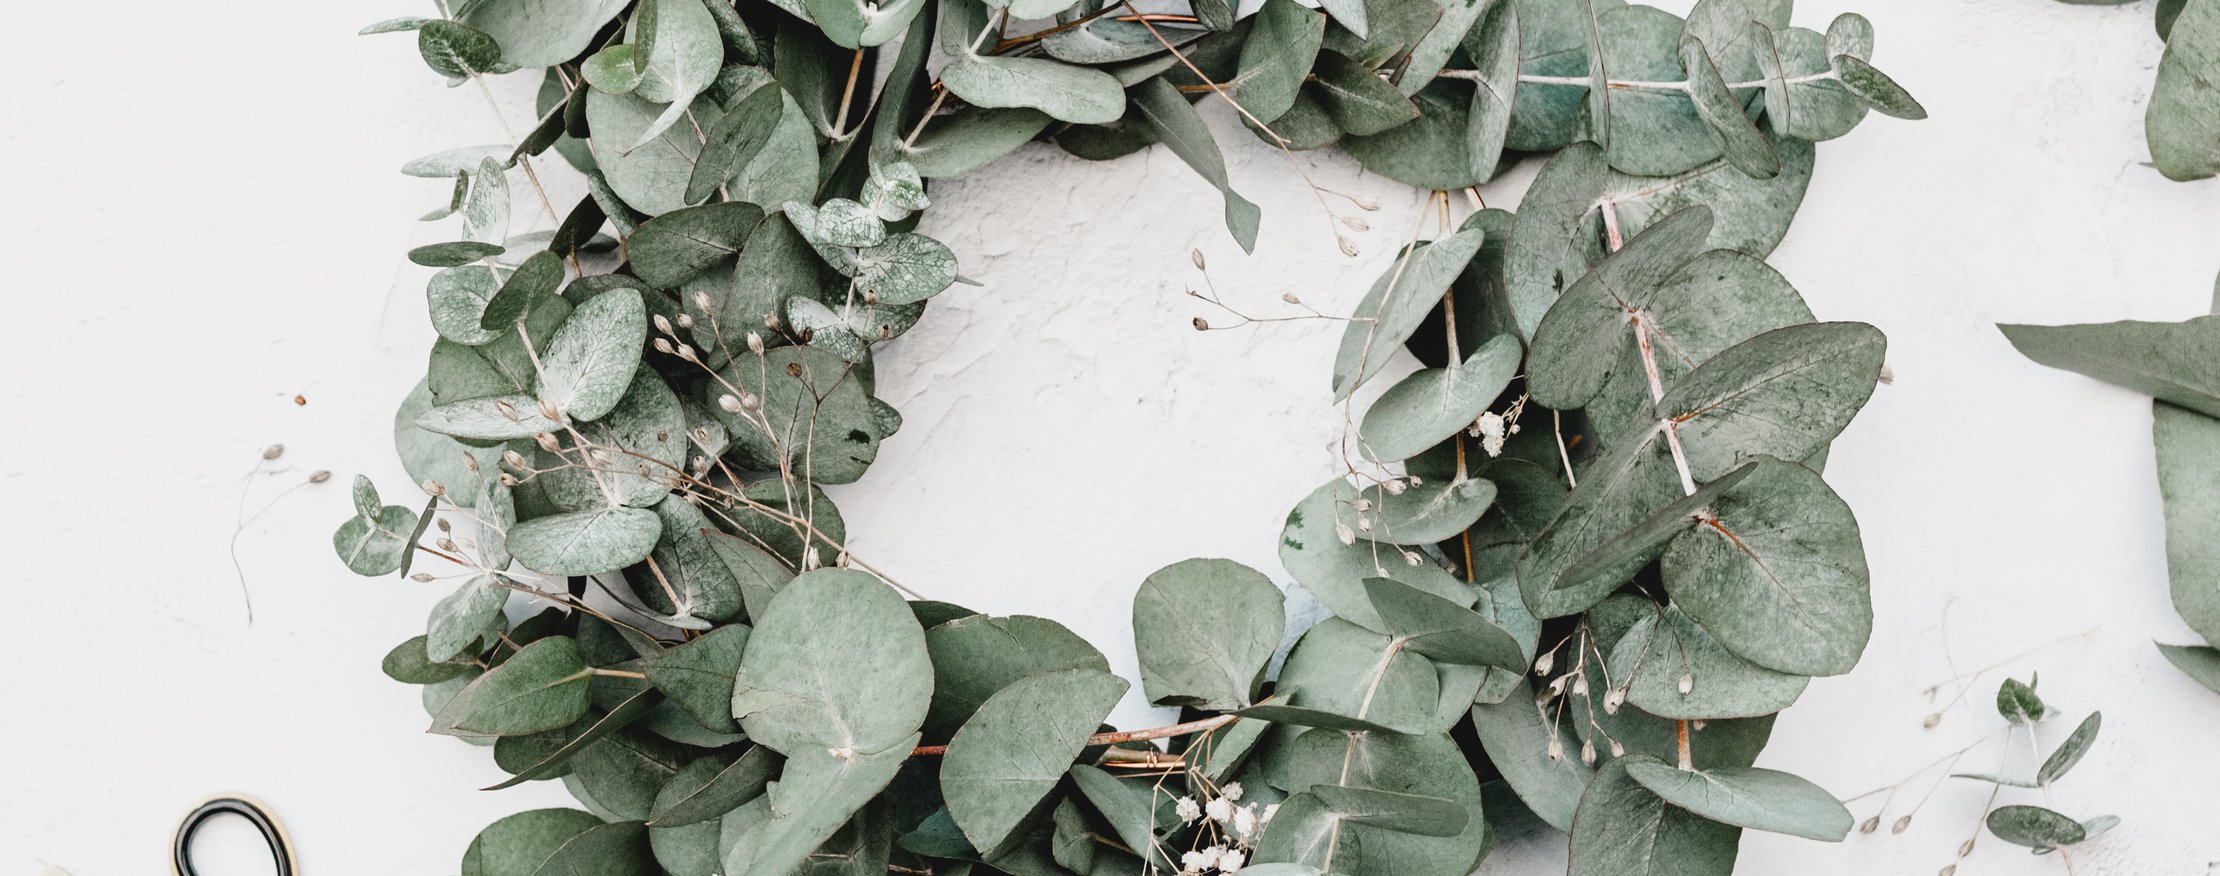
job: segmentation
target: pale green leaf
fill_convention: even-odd
[[[1444,368],[1415,371],[1382,394],[1367,411],[1362,422],[1360,448],[1367,458],[1385,462],[1401,461],[1424,453],[1472,424],[1508,386],[1521,361],[1523,350],[1515,335],[1498,335],[1463,361]]]
[[[932,692],[933,672],[921,627],[899,594],[869,574],[841,569],[821,569],[798,576],[777,594],[758,621],[738,670],[731,710],[751,738],[792,758],[806,751],[838,750],[871,756],[915,735],[925,716]]]
[[[622,569],[649,556],[661,535],[661,521],[653,511],[632,507],[614,506],[536,518],[519,523],[508,532],[507,547],[517,560],[532,570],[553,575],[591,575]]]
[[[1406,252],[1386,269],[1352,311],[1354,316],[1345,329],[1335,358],[1333,390],[1336,398],[1342,398],[1379,371],[1443,297],[1451,284],[1479,251],[1484,235],[1480,229],[1469,229]]]
[[[972,846],[992,854],[1002,849],[1018,826],[1035,813],[1082,750],[1090,736],[1129,686],[1126,681],[1094,669],[1073,669],[1028,676],[995,693],[952,737],[940,771],[940,786],[950,812]]]
[[[469,736],[531,734],[564,727],[584,716],[589,708],[589,681],[593,676],[574,638],[554,636],[527,644],[503,663],[474,680],[451,699],[434,719],[431,732]]]
[[[1636,754],[1611,760],[1600,768],[1580,800],[1572,822],[1568,876],[1726,876],[1733,871],[1738,848],[1740,829],[1712,821],[1671,805],[1634,780],[1628,770],[1637,763],[1662,764],[1651,756]]]
[[[1845,503],[1811,470],[1795,463],[1760,457],[1752,474],[1711,504],[1712,520],[1673,539],[1660,562],[1663,586],[1681,608],[1731,652],[1758,665],[1781,672],[1806,675],[1838,675],[1855,666],[1871,633],[1873,614],[1868,588],[1868,573],[1858,524]]]
[[[1118,120],[1125,111],[1125,94],[1115,78],[1101,71],[1038,58],[975,55],[966,53],[942,70],[942,83],[949,91],[975,106],[990,108],[1033,108],[1059,120],[1081,124],[1104,124]]]
[[[1664,801],[1706,819],[1738,827],[1785,834],[1827,842],[1842,842],[1854,825],[1854,817],[1833,795],[1804,779],[1785,772],[1754,768],[1723,768],[1703,770],[1681,770],[1650,758],[1629,758],[1625,773]]]

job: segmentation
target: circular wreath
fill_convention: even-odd
[[[512,784],[560,778],[584,808],[525,811],[485,828],[463,857],[463,874],[1318,874],[1464,875],[1486,855],[1494,829],[1530,818],[1571,833],[1572,874],[1727,873],[1743,828],[1839,841],[1853,820],[1830,793],[1751,762],[1810,676],[1849,672],[1871,633],[1867,575],[1856,519],[1817,473],[1828,446],[1875,389],[1886,343],[1870,325],[1821,322],[1765,261],[1802,200],[1815,150],[1874,110],[1918,119],[1920,106],[1870,64],[1872,27],[1852,13],[1820,32],[1789,26],[1789,0],[1702,0],[1688,18],[1605,0],[1270,0],[1244,18],[1229,0],[1198,0],[1176,14],[1093,0],[468,0],[436,17],[381,22],[365,32],[413,31],[426,64],[455,83],[543,67],[539,123],[516,144],[424,156],[404,172],[452,182],[457,240],[416,248],[439,341],[394,423],[401,460],[431,496],[421,511],[386,504],[364,478],[334,547],[356,573],[461,582],[383,668],[423,690],[434,731],[489,744]],[[1092,160],[1162,144],[1223,192],[1228,231],[1252,247],[1260,211],[1233,190],[1196,100],[1224,100],[1264,142],[1287,153],[1339,144],[1373,172],[1433,192],[1434,233],[1412,239],[1345,321],[1331,386],[1342,406],[1402,347],[1426,364],[1347,419],[1338,476],[1293,507],[1278,549],[1286,569],[1333,617],[1290,631],[1280,587],[1237,562],[1189,559],[1149,575],[1133,599],[1144,698],[1183,710],[1175,725],[1122,732],[1101,724],[1129,688],[1097,650],[1051,619],[987,614],[918,597],[854,552],[827,486],[859,479],[903,419],[873,393],[873,357],[960,276],[950,248],[915,231],[932,180],[968,173],[1037,138]],[[1552,152],[1517,212],[1479,208],[1452,225],[1453,197],[1529,155]],[[591,194],[560,215],[541,185],[551,149],[586,178]],[[510,172],[519,171],[553,230],[510,233]],[[1356,227],[1369,204],[1318,192],[1328,220]],[[515,594],[552,607],[510,618]]]

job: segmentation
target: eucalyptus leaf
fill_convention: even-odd
[[[1073,669],[1039,674],[1020,679],[990,697],[951,739],[940,771],[940,786],[951,814],[973,847],[992,853],[1002,848],[1014,830],[1035,812],[1085,746],[1087,739],[1130,685],[1124,680],[1093,669]]]
[[[1391,387],[1367,410],[1362,422],[1360,448],[1367,457],[1378,461],[1397,461],[1416,456],[1470,426],[1508,386],[1520,363],[1523,351],[1516,336],[1498,335],[1462,361],[1443,368],[1418,370]]]
[[[507,548],[524,566],[549,575],[589,575],[625,567],[649,557],[661,536],[661,521],[653,511],[633,507],[613,506],[536,518],[519,523],[508,533]]]
[[[589,704],[589,681],[593,676],[574,638],[556,636],[533,642],[461,690],[435,717],[431,731],[452,735],[520,735],[565,727],[585,714]]]
[[[1629,771],[1639,764],[1664,765],[1649,755],[1634,754],[1614,759],[1603,765],[1582,795],[1571,828],[1569,876],[1725,876],[1733,871],[1738,849],[1740,828],[1710,820],[1674,806],[1635,780]]]
[[[466,851],[460,869],[463,876],[531,876],[565,843],[603,824],[602,820],[586,812],[572,809],[550,808],[520,812],[500,819],[479,832]]]
[[[2204,646],[2178,646],[2159,643],[2157,647],[2168,661],[2198,683],[2220,693],[2220,649]],[[394,674],[389,668],[388,675]],[[392,658],[388,657],[389,666]]]
[[[1993,835],[2006,842],[2042,851],[2061,848],[2079,843],[2087,838],[2088,832],[2082,824],[2064,815],[2042,807],[2027,805],[2007,805],[1995,809],[1988,814],[1986,824]]]
[[[943,86],[973,105],[988,108],[1033,108],[1062,121],[1084,124],[1103,124],[1118,120],[1125,112],[1125,96],[1116,79],[1100,71],[1043,59],[963,54],[942,71]]]
[[[1326,15],[1291,0],[1267,0],[1258,9],[1249,39],[1243,42],[1236,76],[1231,83],[1233,95],[1250,113],[1267,123],[1279,119],[1294,105],[1299,90],[1310,71],[1324,39]]]
[[[2047,785],[2062,777],[2078,764],[2096,738],[2102,723],[2101,712],[2092,712],[2043,762],[2036,773],[2038,785]]]
[[[1727,651],[1677,606],[1667,606],[1654,616],[1640,619],[1611,650],[1608,675],[1625,690],[1626,702],[1655,716],[1683,720],[1702,720],[1769,715],[1783,710],[1796,701],[1809,683],[1806,677],[1776,672],[1753,664]]]
[[[757,206],[738,201],[679,209],[653,218],[638,227],[626,244],[631,266],[641,279],[659,288],[675,288],[724,260],[736,257],[764,214]]]
[[[1851,832],[1855,819],[1833,795],[1803,779],[1784,772],[1754,768],[1733,769],[1681,770],[1648,758],[1629,758],[1625,768],[1626,774],[1667,803],[1714,822],[1829,842],[1840,842]]]
[[[924,726],[927,739],[944,742],[994,693],[1016,680],[1036,673],[1084,668],[1106,673],[1111,669],[1104,655],[1073,632],[1055,621],[1036,617],[971,615],[932,625],[925,633],[927,649],[933,666],[935,686]]]
[[[931,698],[933,673],[920,626],[897,592],[872,576],[848,570],[821,569],[798,576],[777,594],[757,623],[737,671],[731,711],[751,738],[794,759],[804,752],[835,750],[872,757],[917,733]]]
[[[1522,680],[1499,702],[1472,706],[1472,722],[1484,751],[1523,803],[1545,822],[1561,831],[1571,831],[1576,808],[1594,772],[1577,757],[1568,754],[1570,731],[1549,711],[1539,705],[1529,684]]]
[[[674,828],[718,818],[762,794],[770,780],[776,759],[769,749],[756,746],[728,764],[708,757],[694,761],[672,778],[658,794],[649,824],[651,828]]]
[[[1152,703],[1224,711],[1246,707],[1283,637],[1285,618],[1282,593],[1263,574],[1231,560],[1191,559],[1162,568],[1146,578],[1133,599],[1133,629],[1145,694]]]
[[[1485,236],[1479,229],[1461,231],[1448,238],[1411,249],[1393,263],[1355,307],[1355,317],[1344,331],[1334,364],[1334,391],[1336,399],[1346,396],[1386,365],[1391,353],[1405,342],[1477,253]]]
[[[647,680],[696,718],[707,729],[731,733],[736,727],[730,708],[735,680],[751,630],[748,626],[735,624],[719,627],[648,662],[645,668]]]

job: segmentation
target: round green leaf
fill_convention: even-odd
[[[925,718],[933,689],[933,672],[922,629],[898,593],[866,573],[837,569],[821,569],[798,576],[781,590],[758,621],[737,673],[731,711],[751,738],[792,758],[806,750],[833,750],[873,755],[914,736]]]
[[[532,876],[544,862],[568,841],[604,823],[587,812],[571,809],[551,808],[526,811],[505,817],[488,826],[473,839],[461,863],[461,876]]]
[[[1524,352],[1516,336],[1498,335],[1463,361],[1444,368],[1418,370],[1387,390],[1367,411],[1362,421],[1360,449],[1370,459],[1386,462],[1405,460],[1425,452],[1470,426],[1499,397],[1517,371]]]
[[[529,569],[551,575],[592,575],[621,569],[648,557],[659,540],[662,524],[654,511],[634,507],[612,506],[530,519],[517,524],[508,534],[507,545],[509,552]]]
[[[1610,675],[1626,692],[1626,701],[1648,713],[1665,718],[1695,720],[1759,716],[1776,713],[1793,704],[1807,686],[1809,678],[1774,672],[1730,654],[1676,605],[1636,622],[1611,651]]]
[[[1241,564],[1223,559],[1192,559],[1169,565],[1149,575],[1133,598],[1133,627],[1144,691],[1150,702],[1226,712],[1249,705],[1255,689],[1283,637],[1285,622],[1284,597],[1265,575]]]
[[[1780,672],[1807,675],[1842,675],[1854,666],[1870,636],[1873,616],[1868,590],[1868,575],[1858,525],[1850,510],[1814,472],[1798,464],[1761,457],[1753,474],[1711,504],[1714,520],[1674,538],[1662,558],[1662,581],[1674,601],[1728,650],[1749,661]]]
[[[940,769],[940,787],[952,816],[972,846],[992,856],[1042,804],[1129,685],[1121,678],[1092,669],[1072,669],[1034,675],[1014,682],[989,698],[952,738]]]

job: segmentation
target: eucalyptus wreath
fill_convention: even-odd
[[[2146,113],[2146,134],[2154,166],[2171,179],[2184,180],[2208,179],[2220,173],[2220,92],[2213,84],[2220,71],[2220,2],[2209,0],[2159,0],[2154,6],[2154,24],[2159,38],[2166,43]],[[2074,5],[2121,5],[2134,0],[2061,0]]]
[[[509,781],[562,780],[583,808],[528,811],[489,825],[464,854],[464,874],[1076,873],[1469,874],[1502,828],[1533,821],[1570,832],[1572,874],[1726,873],[1745,827],[1840,841],[1853,823],[1837,799],[1800,777],[1752,766],[1774,720],[1816,676],[1849,672],[1871,635],[1867,569],[1855,516],[1819,475],[1828,446],[1875,390],[1886,342],[1871,325],[1821,322],[1765,260],[1803,199],[1815,148],[1877,111],[1917,119],[1920,105],[1871,65],[1872,26],[1850,13],[1820,32],[1791,26],[1788,0],[1702,0],[1688,18],[1608,0],[1270,0],[1244,18],[1225,0],[1168,13],[1090,0],[482,0],[366,30],[413,31],[426,64],[458,85],[541,68],[540,122],[516,143],[427,155],[403,171],[452,182],[456,240],[417,248],[438,341],[393,426],[402,463],[430,496],[421,510],[386,503],[363,478],[334,547],[354,572],[459,584],[383,668],[422,689],[434,731],[491,746]],[[1141,581],[1132,610],[1143,696],[1182,711],[1173,725],[1120,732],[1101,723],[1129,688],[1099,651],[1051,619],[986,614],[922,597],[853,552],[829,487],[857,481],[903,421],[873,390],[874,358],[960,276],[950,248],[915,230],[932,181],[973,171],[1035,139],[1093,159],[1163,144],[1223,192],[1227,227],[1246,249],[1259,223],[1192,102],[1216,97],[1274,149],[1342,146],[1373,172],[1433,192],[1423,224],[1347,318],[1330,385],[1344,418],[1340,474],[1295,505],[1278,546],[1285,568],[1333,617],[1292,631],[1280,586],[1226,559],[1175,562]],[[1481,208],[1453,224],[1451,193],[1551,151],[1517,213]],[[584,176],[591,194],[560,215],[540,182],[551,149]],[[1402,348],[1423,363],[1359,415],[1352,396]],[[520,170],[553,229],[512,233],[509,173]],[[1329,221],[1355,227],[1373,204],[1317,191]]]

